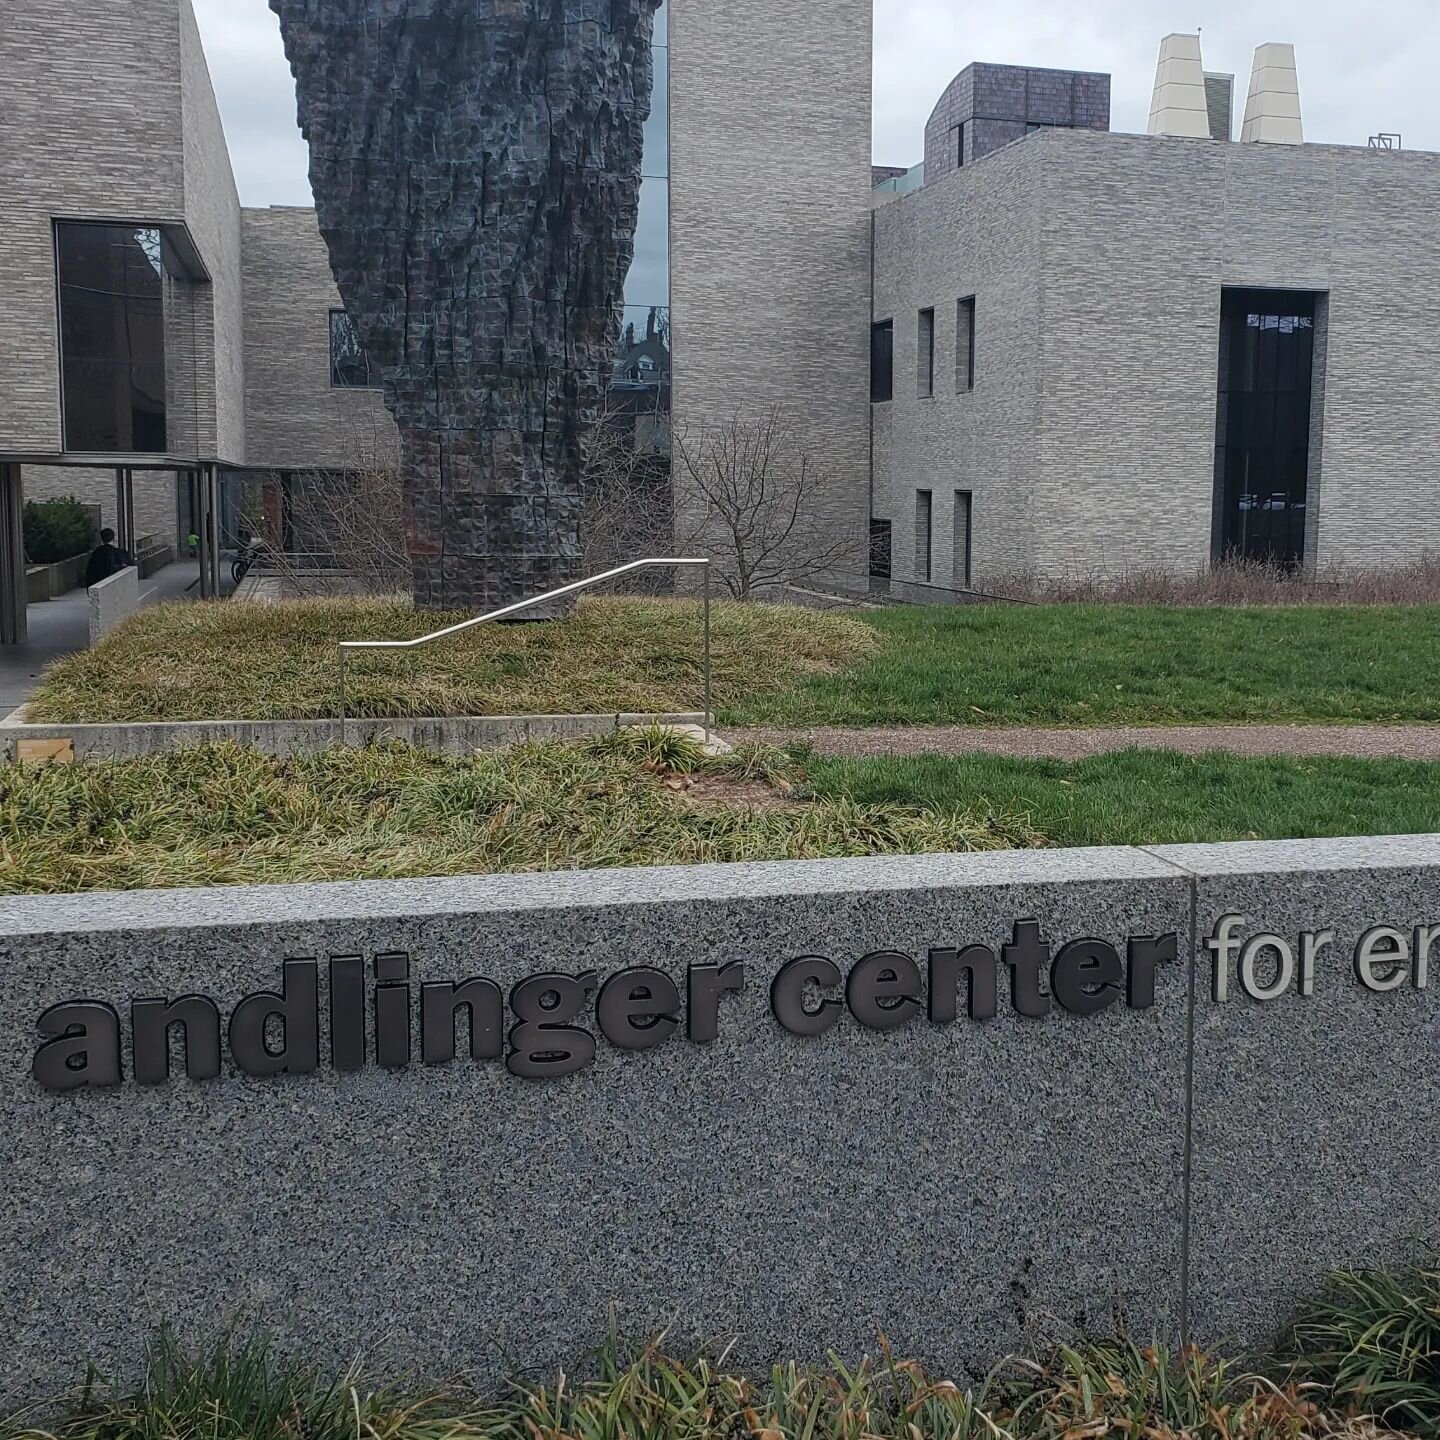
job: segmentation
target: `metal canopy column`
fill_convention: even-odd
[[[220,532],[221,528],[219,478],[219,465],[212,463],[205,466],[206,509],[208,525],[207,542],[210,556],[211,598],[221,599],[220,572]]]
[[[116,467],[116,540],[119,547],[134,556],[136,540],[134,520],[134,508],[133,469],[129,467]]]
[[[208,487],[204,467],[193,470],[196,502],[195,527],[198,540],[199,580],[201,600],[212,598],[210,563],[208,503]]]
[[[0,645],[20,645],[27,640],[27,591],[23,537],[23,496],[21,467],[17,463],[0,464]]]

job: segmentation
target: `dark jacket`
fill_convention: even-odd
[[[89,559],[85,574],[85,587],[93,586],[112,576],[133,563],[128,552],[112,544],[103,543],[94,550]]]

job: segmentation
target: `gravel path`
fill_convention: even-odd
[[[748,740],[776,744],[808,742],[818,754],[831,756],[958,755],[981,753],[1014,757],[1074,760],[1131,748],[1174,750],[1191,755],[1217,751],[1246,756],[1325,756],[1376,759],[1440,760],[1440,726],[1316,725],[1229,725],[1076,729],[984,728],[965,726],[776,729],[772,728],[725,729],[725,737],[731,744]]]

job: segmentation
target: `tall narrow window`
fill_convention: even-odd
[[[376,388],[380,382],[373,373],[368,354],[352,321],[345,310],[330,310],[331,385],[335,388]]]
[[[956,490],[954,498],[953,537],[953,583],[958,590],[971,588],[972,566],[972,492],[965,490]]]
[[[935,348],[935,313],[933,308],[920,310],[918,319],[918,395],[922,398],[932,397],[934,393]]]
[[[874,578],[889,580],[891,576],[891,521],[872,518],[870,522],[870,548],[869,575]]]
[[[974,295],[958,301],[957,310],[956,353],[956,393],[963,393],[973,390],[975,378],[975,335],[976,301]]]
[[[967,124],[963,122],[956,129],[955,133],[956,141],[956,167],[962,167],[966,164],[965,147]]]
[[[60,339],[65,448],[70,451],[164,453],[167,445],[164,299],[165,243],[158,228],[62,222],[56,225],[55,237],[60,306]]]
[[[917,490],[915,506],[915,571],[917,580],[928,583],[932,577],[932,492],[928,490]]]
[[[893,397],[893,319],[871,324],[871,402],[889,402]]]

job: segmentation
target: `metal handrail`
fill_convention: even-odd
[[[339,641],[339,709],[340,743],[345,744],[347,720],[346,658],[350,650],[407,650],[421,647],[479,626],[515,615],[557,599],[580,592],[639,569],[699,567],[703,570],[703,655],[705,743],[710,743],[712,716],[711,618],[711,561],[707,558],[647,558],[634,561],[599,574],[506,606],[420,637],[407,640]]]

